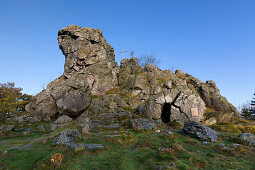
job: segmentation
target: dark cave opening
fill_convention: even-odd
[[[171,104],[169,103],[165,103],[163,106],[162,110],[161,119],[163,123],[169,123],[170,122],[171,108]]]

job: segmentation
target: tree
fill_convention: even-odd
[[[254,117],[255,115],[255,93],[252,95],[254,95],[253,99],[251,101],[249,109],[249,114]]]
[[[2,120],[11,113],[14,114],[20,114],[25,112],[25,108],[26,104],[30,102],[31,98],[31,96],[26,94],[22,94],[22,88],[15,87],[15,84],[12,82],[8,82],[6,83],[0,83],[0,120]]]
[[[247,118],[250,117],[255,117],[255,93],[253,94],[254,96],[251,101],[247,102],[247,103],[242,105],[240,111],[242,116]]]
[[[159,62],[154,56],[155,55],[150,54],[152,55],[145,55],[138,58],[138,62],[140,66],[144,67],[148,64],[152,64],[151,65],[157,66]]]

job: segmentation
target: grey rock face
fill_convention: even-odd
[[[88,84],[84,78],[84,75],[77,74],[67,80],[63,75],[49,84],[46,89],[41,92],[32,98],[32,102],[31,102],[26,106],[26,110],[32,114],[37,116],[39,120],[48,120],[53,117],[58,113],[65,115],[79,115],[88,108],[91,102],[91,93],[89,90]]]
[[[153,119],[159,119],[161,118],[164,123],[166,123],[172,121],[183,121],[181,122],[190,121],[197,121],[201,120],[206,109],[204,101],[198,96],[200,95],[195,94],[190,90],[183,90],[178,92],[178,91],[173,90],[171,91],[161,95],[156,95],[152,97],[151,97],[146,101],[139,107],[139,113]]]
[[[140,119],[135,119],[131,120],[132,128],[135,130],[149,130],[154,129],[156,128],[156,124],[153,120],[144,118],[138,118]]]
[[[241,133],[240,135],[239,133],[239,138],[244,141],[248,143],[250,145],[255,145],[255,136],[249,133]]]
[[[64,115],[60,117],[53,123],[58,124],[64,124],[69,122],[72,121],[72,118],[68,117],[70,116]]]
[[[103,94],[105,92],[109,90],[117,85],[117,75],[119,68],[115,60],[115,56],[113,48],[108,44],[102,34],[102,31],[98,29],[88,28],[83,28],[75,25],[71,25],[64,28],[58,32],[58,38],[59,46],[66,58],[64,75],[68,78],[77,73],[78,72],[83,73],[87,75],[87,80],[89,83],[90,88],[93,95]]]
[[[184,124],[184,128],[181,130],[185,133],[193,137],[197,138],[201,140],[208,140],[212,142],[216,142],[218,140],[217,133],[215,131],[208,127],[198,122],[187,122]]]

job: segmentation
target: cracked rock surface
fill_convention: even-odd
[[[210,128],[198,122],[194,122],[190,121],[192,122],[185,122],[184,127],[181,131],[191,136],[192,137],[197,138],[201,140],[208,140],[212,142],[214,142],[218,141],[217,132],[216,132]]]

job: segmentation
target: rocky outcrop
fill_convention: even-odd
[[[115,60],[114,50],[106,41],[102,35],[101,31],[97,29],[78,27],[80,26],[71,25],[59,31],[58,36],[59,46],[65,56],[65,67],[63,76],[60,77],[49,84],[45,90],[33,97],[32,102],[25,107],[27,111],[35,115],[39,115],[40,119],[49,119],[54,118],[58,115],[68,115],[73,117],[77,117],[89,107],[91,103],[91,95],[98,95],[103,94],[113,88],[117,85],[117,75],[119,68]]]
[[[173,121],[178,121],[182,122],[193,121],[197,122],[203,120],[207,107],[221,114],[232,115],[237,112],[236,108],[229,103],[225,98],[220,95],[220,92],[213,81],[208,81],[204,83],[188,74],[185,74],[182,70],[178,70],[174,73],[169,70],[162,70],[153,65],[148,64],[143,69],[139,64],[137,58],[123,59],[119,68],[115,61],[114,50],[106,41],[101,31],[97,29],[87,28],[71,25],[59,31],[58,36],[59,46],[65,56],[64,74],[49,84],[46,89],[35,96],[30,103],[26,106],[26,110],[34,115],[40,120],[46,120],[58,118],[62,115],[66,115],[74,119],[84,128],[83,132],[86,133],[97,128],[107,128],[113,125],[127,126],[134,125],[136,121],[143,126],[142,118],[155,121],[162,120],[164,124]],[[225,116],[224,121],[230,119],[230,116]],[[217,116],[217,121],[222,121]],[[137,120],[130,121],[131,119]]]

